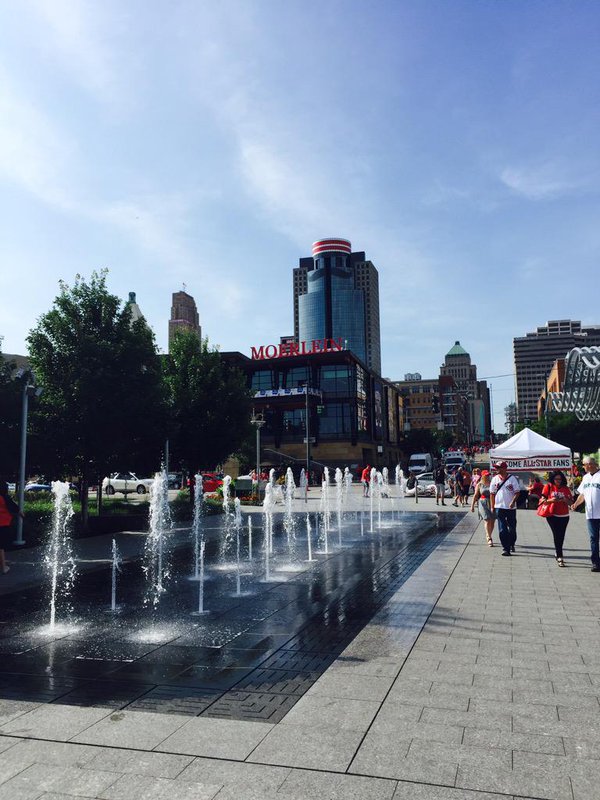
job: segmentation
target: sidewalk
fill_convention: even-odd
[[[589,550],[583,515],[574,514],[566,536],[565,569],[558,568],[553,558],[549,526],[532,512],[519,512],[517,552],[513,558],[500,558],[500,548],[488,548],[475,515],[469,513],[278,724],[94,708],[0,701],[0,800],[66,800],[75,796],[112,800],[210,800],[298,800],[302,798],[376,800],[496,800],[519,797],[553,800],[596,800],[600,795],[600,576],[589,571]],[[432,501],[418,502],[419,512],[439,510]]]

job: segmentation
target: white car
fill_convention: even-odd
[[[418,496],[430,496],[435,497],[435,483],[432,472],[426,472],[417,476]],[[450,488],[446,483],[444,495],[446,497],[452,497],[452,492]],[[405,496],[414,496],[415,492],[414,488],[405,490]]]
[[[142,495],[150,491],[153,482],[153,478],[138,478],[134,473],[128,472],[123,472],[119,473],[114,473],[109,477],[104,478],[102,484],[103,492],[107,495],[112,495],[116,492],[124,493],[135,492]]]

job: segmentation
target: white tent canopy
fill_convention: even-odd
[[[572,465],[572,455],[570,449],[551,440],[527,428],[525,428],[497,447],[489,451],[491,465],[504,461],[508,464],[508,470],[512,472],[559,469],[570,469]]]

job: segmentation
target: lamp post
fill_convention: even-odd
[[[258,498],[260,501],[260,429],[264,426],[266,421],[265,421],[262,413],[256,414],[253,412],[250,423],[256,427],[256,471],[257,493]]]
[[[19,493],[18,497],[19,515],[17,519],[17,537],[13,544],[19,546],[24,544],[23,533],[23,520],[26,462],[27,436],[28,406],[30,397],[40,396],[43,390],[35,386],[35,379],[33,373],[29,370],[19,370],[17,376],[23,378],[22,400],[20,458],[19,473]]]

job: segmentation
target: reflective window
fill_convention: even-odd
[[[319,388],[328,396],[348,396],[352,394],[351,367],[344,365],[336,365],[332,366],[324,366],[320,368],[320,381]]]
[[[274,375],[273,370],[258,370],[252,374],[252,389],[256,391],[263,390],[270,390],[274,388],[278,388],[274,383]]]
[[[324,436],[337,437],[348,436],[351,431],[351,407],[349,403],[328,403],[325,407],[324,413],[319,418],[319,433]]]
[[[308,376],[308,367],[295,367],[288,370],[285,376],[285,388],[296,388],[301,385],[306,383]]]

